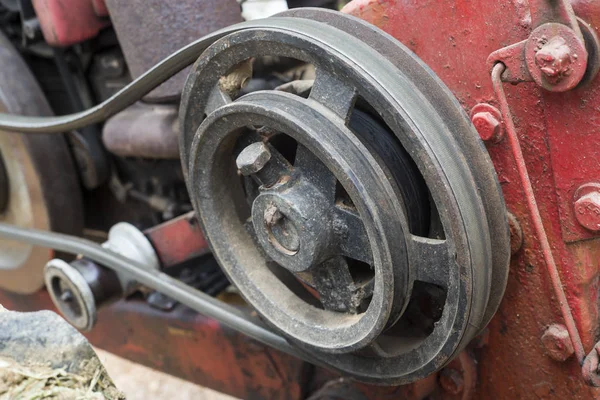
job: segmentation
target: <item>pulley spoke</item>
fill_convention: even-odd
[[[328,108],[342,118],[347,124],[356,100],[357,94],[356,88],[332,73],[319,69],[312,89],[309,98],[318,102]]]
[[[356,285],[351,274],[347,261],[342,257],[335,257],[326,261],[315,268],[310,272],[312,284],[320,296],[320,300],[326,310],[341,312],[357,313],[358,310],[366,294],[364,289]]]
[[[372,264],[372,258],[369,241],[364,224],[356,210],[342,206],[337,206],[334,208],[333,223],[334,231],[339,241],[340,250],[342,255],[368,264]]]
[[[219,85],[216,85],[211,92],[208,98],[207,104],[205,110],[205,112],[207,115],[211,113],[221,107],[228,104],[232,101],[229,95],[225,93],[220,89]]]
[[[306,180],[318,188],[321,193],[333,204],[335,197],[337,179],[329,169],[311,151],[301,144],[298,143],[295,160],[294,167],[302,176],[302,178]]]
[[[422,281],[444,287],[448,287],[448,279],[452,261],[455,257],[450,257],[447,241],[416,236],[412,236],[412,243],[413,250],[411,263],[415,264],[416,280]]]

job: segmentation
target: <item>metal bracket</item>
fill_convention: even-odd
[[[517,84],[523,82],[535,82],[546,90],[554,92],[564,92],[574,88],[584,81],[588,81],[597,73],[600,62],[598,58],[598,39],[593,29],[584,21],[576,17],[571,4],[568,0],[555,1],[545,0],[533,0],[529,2],[532,22],[532,31],[528,39],[493,52],[488,58],[487,63],[491,71],[496,63],[502,63],[507,67],[501,79],[509,83]]]
[[[506,67],[501,64],[497,64],[492,71],[492,80],[494,88],[506,125],[506,132],[526,198],[528,208],[532,221],[534,230],[539,241],[548,273],[553,287],[554,293],[559,304],[563,318],[579,364],[583,366],[583,375],[585,382],[592,386],[600,386],[600,380],[597,367],[598,367],[600,351],[593,350],[586,358],[585,349],[564,290],[558,267],[554,258],[548,236],[544,227],[520,144],[501,78]]]

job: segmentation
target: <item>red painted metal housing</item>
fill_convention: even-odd
[[[179,264],[185,261],[193,259],[209,252],[208,246],[195,215],[191,212],[153,228],[148,229],[144,232],[152,244],[156,252],[162,267],[165,268]]]
[[[39,21],[45,41],[52,46],[60,47],[64,47],[85,41],[96,36],[100,30],[110,24],[110,20],[107,17],[106,7],[102,0],[31,0]]]
[[[582,184],[600,181],[600,145],[599,126],[600,81],[598,77],[593,81],[566,93],[553,93],[540,89],[535,83],[524,83],[514,86],[504,84],[507,96],[541,216],[575,321],[586,351],[590,351],[599,337],[598,293],[600,249],[597,232],[591,232],[580,226],[575,218],[573,204],[576,191]],[[489,341],[480,353],[478,368],[480,377],[475,398],[524,399],[536,398],[587,399],[600,397],[600,391],[586,386],[581,377],[580,366],[574,356],[561,364],[548,356],[541,340],[546,328],[553,323],[564,323],[533,225],[514,159],[508,141],[486,144],[495,165],[509,210],[517,217],[524,234],[524,247],[513,257],[507,291],[499,312],[489,326]],[[375,24],[403,42],[428,64],[452,90],[467,112],[478,103],[489,103],[498,106],[486,60],[492,52],[527,39],[531,31],[531,17],[527,2],[518,0],[491,1],[485,0],[445,0],[433,2],[402,0],[354,0],[344,10]],[[598,31],[600,24],[600,2],[585,0],[572,1],[576,14]]]

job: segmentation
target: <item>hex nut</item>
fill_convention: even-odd
[[[536,53],[535,60],[537,66],[545,76],[547,81],[552,84],[557,84],[572,73],[573,54],[571,54],[571,50],[564,38],[560,36],[554,36]]]
[[[487,112],[481,112],[483,113],[478,113],[473,117],[472,121],[478,132],[482,140],[486,141],[490,141],[497,137],[499,133],[500,129],[500,123],[491,113]]]
[[[574,350],[572,342],[568,332],[565,326],[558,324],[552,324],[547,328],[542,337],[541,340],[548,356],[556,361],[563,362],[565,361],[574,354]]]
[[[595,232],[600,231],[600,192],[594,191],[580,197],[574,204],[575,215],[578,222],[587,229]]]
[[[504,126],[502,120],[502,114],[497,108],[487,103],[477,103],[470,112],[471,120],[477,131],[481,139],[486,142],[496,143],[502,140],[504,133]]]
[[[265,165],[271,160],[271,154],[267,146],[262,142],[257,142],[248,146],[240,153],[236,159],[236,165],[242,175],[247,176],[254,174],[263,169]]]

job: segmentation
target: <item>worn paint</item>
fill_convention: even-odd
[[[600,90],[597,80],[568,93],[553,93],[542,91],[533,82],[505,87],[542,217],[576,322],[586,351],[590,351],[597,338],[598,328],[598,278],[599,242],[593,241],[579,242],[583,238],[593,238],[597,236],[580,227],[573,214],[573,193],[581,184],[596,180],[600,177],[598,126]],[[562,320],[534,231],[507,141],[487,146],[498,173],[508,207],[520,222],[524,237],[523,247],[513,257],[507,291],[500,310],[489,326],[489,344],[481,350],[479,361],[479,384],[475,398],[589,398],[600,396],[600,392],[585,385],[578,364],[574,357],[561,364],[546,356],[540,338],[548,326]],[[408,46],[432,68],[452,90],[467,111],[479,102],[496,102],[486,61],[491,52],[526,39],[531,29],[527,6],[521,1],[513,0],[500,2],[443,0],[434,3],[403,0],[385,10],[388,22],[378,25]],[[378,24],[380,18],[369,13],[368,8],[381,13],[377,0],[355,0],[346,7],[346,11]],[[600,4],[592,1],[574,1],[575,12],[584,19],[597,25],[600,20]]]

